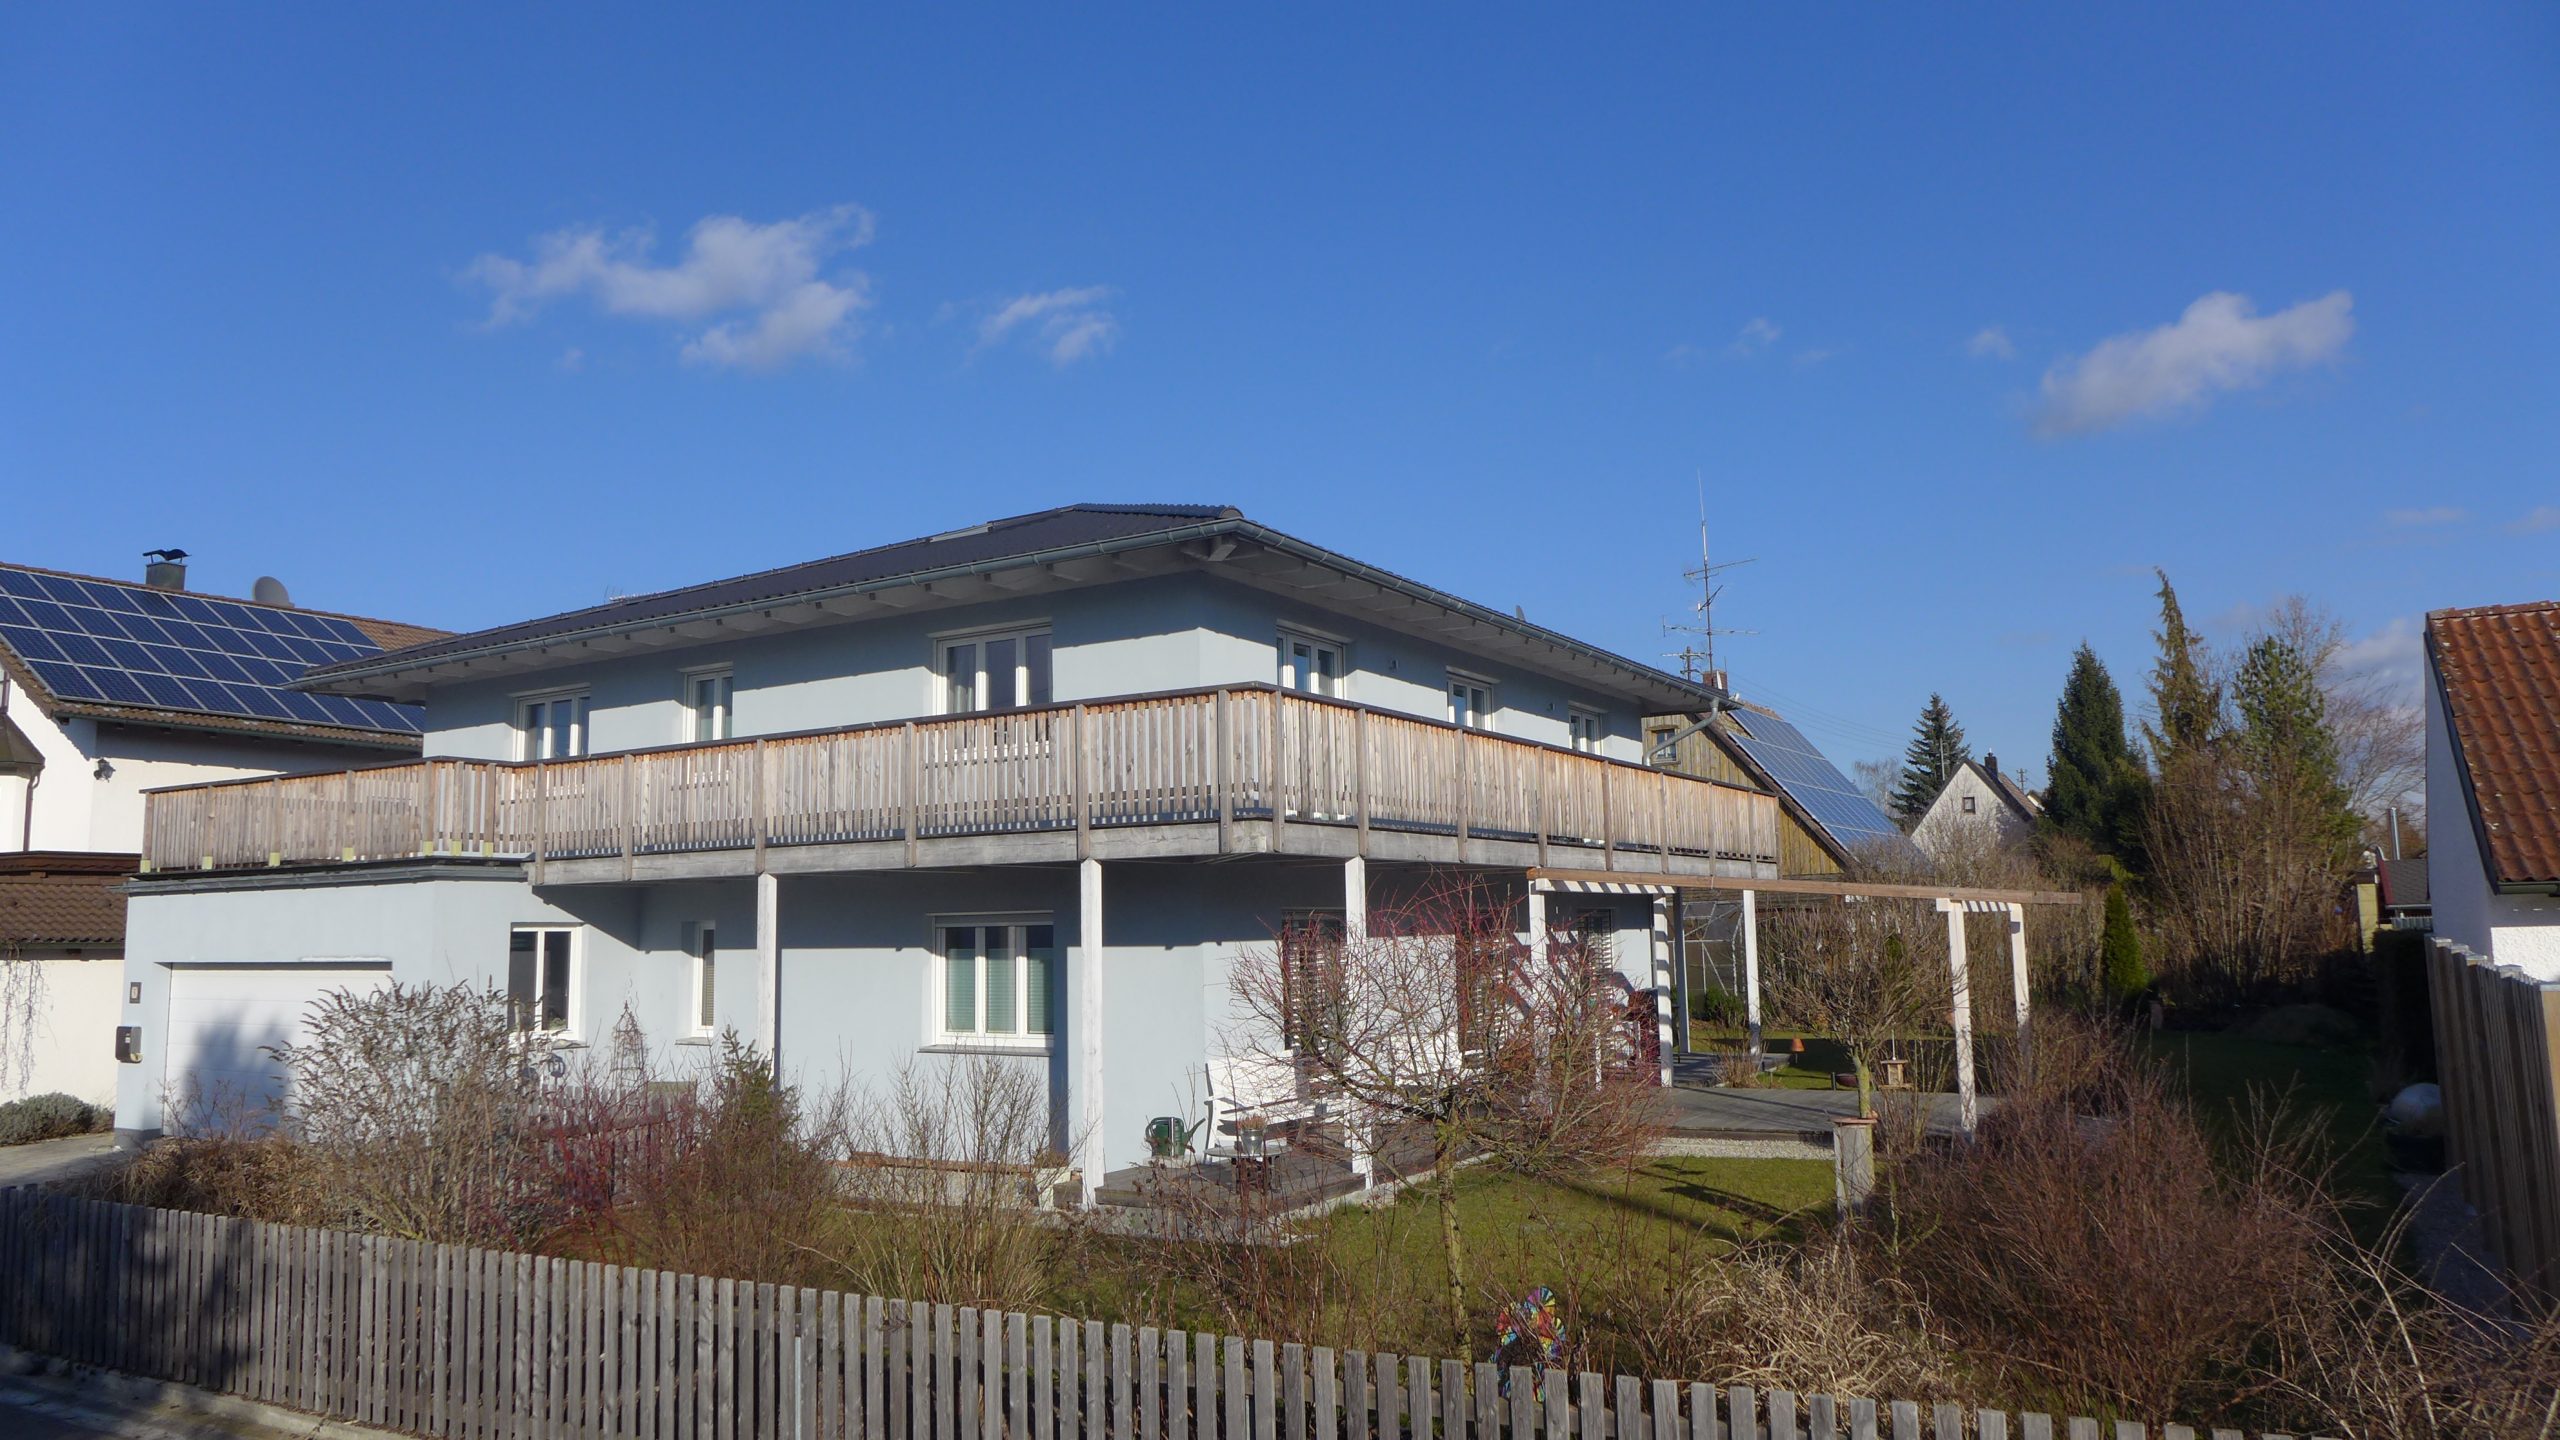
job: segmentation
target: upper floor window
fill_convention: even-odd
[[[1449,721],[1464,728],[1487,730],[1493,729],[1493,685],[1483,678],[1452,671],[1449,680]]]
[[[684,681],[687,737],[697,743],[726,741],[734,734],[732,713],[733,675],[727,668],[687,672]]]
[[[1046,627],[1009,631],[988,632],[941,640],[938,659],[944,713],[959,714],[1049,705],[1053,698],[1051,635]]]
[[[1343,645],[1337,641],[1283,631],[1279,641],[1279,684],[1282,689],[1337,698],[1341,696],[1345,670]]]
[[[508,972],[508,1001],[514,1028],[520,1032],[556,1033],[571,1030],[576,1017],[573,1004],[576,980],[576,933],[574,927],[526,925],[511,930]]]
[[[1058,974],[1055,925],[1045,918],[1015,920],[965,921],[938,925],[941,1035],[944,1040],[1031,1044],[1045,1042],[1053,1030],[1053,988]]]
[[[1572,749],[1580,752],[1595,753],[1600,749],[1604,731],[1604,717],[1597,711],[1574,705],[1568,709],[1568,724]]]
[[[1970,795],[1960,796],[1962,813],[1969,814],[1977,813],[1977,797]]]
[[[589,753],[587,718],[588,694],[583,691],[525,698],[519,702],[517,711],[518,759],[536,761],[574,758]]]

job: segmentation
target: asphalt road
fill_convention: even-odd
[[[0,1186],[40,1183],[64,1179],[86,1170],[112,1163],[118,1152],[112,1134],[94,1134],[12,1146],[0,1146]]]
[[[211,1421],[170,1408],[125,1401],[68,1388],[17,1379],[0,1380],[0,1432],[16,1440],[282,1440],[288,1432]]]

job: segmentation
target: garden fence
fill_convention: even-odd
[[[452,1440],[1506,1440],[1838,1440],[1844,1431],[1858,1440],[2101,1440],[2097,1421],[1991,1411],[1462,1363],[843,1294],[97,1202],[25,1188],[0,1191],[0,1342],[89,1365],[187,1384],[316,1414]],[[2149,1440],[2143,1424],[2114,1422],[2110,1440]],[[2193,1440],[2190,1426],[2166,1425],[2160,1440]]]
[[[2498,966],[2447,939],[2431,941],[2428,968],[2446,1131],[2446,1157],[2468,1198],[2480,1214],[2486,1238],[2519,1283],[2546,1296],[2560,1297],[2560,986],[2541,982],[2514,968]]]

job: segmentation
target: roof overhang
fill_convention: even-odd
[[[1162,530],[730,605],[617,623],[608,611],[580,629],[403,660],[400,652],[311,671],[297,688],[415,704],[433,686],[535,672],[642,652],[816,626],[844,624],[1176,573],[1213,574],[1325,610],[1436,641],[1485,658],[1549,674],[1656,711],[1697,709],[1713,692],[1691,681],[1286,535],[1230,514]]]

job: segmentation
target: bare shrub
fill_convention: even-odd
[[[299,1143],[321,1189],[356,1227],[426,1241],[484,1244],[521,1238],[541,1213],[538,1154],[531,1142],[529,1108],[537,1081],[522,1040],[510,1025],[505,996],[471,987],[393,984],[369,992],[331,991],[309,1007],[309,1040],[269,1050],[290,1074],[294,1104],[280,1133]]]
[[[1909,901],[1822,900],[1771,907],[1763,920],[1764,984],[1774,1012],[1796,1026],[1838,1039],[1847,1050],[1859,1082],[1861,1115],[1875,1115],[1874,1069],[1893,1044],[1946,1017],[1949,1002],[1944,923],[1935,913]]]
[[[1049,1101],[1042,1075],[1002,1057],[973,1054],[928,1069],[909,1063],[893,1074],[884,1094],[857,1096],[846,1109],[840,1189],[848,1211],[826,1257],[855,1289],[942,1303],[1017,1310],[1041,1306],[1055,1288],[1057,1232],[1041,1220],[1048,1192],[1065,1174],[1065,1160],[1052,1148]]]
[[[115,1165],[65,1182],[66,1188],[99,1200],[157,1208],[238,1217],[278,1224],[327,1226],[344,1222],[344,1208],[305,1148],[283,1135],[215,1133],[168,1138]]]

